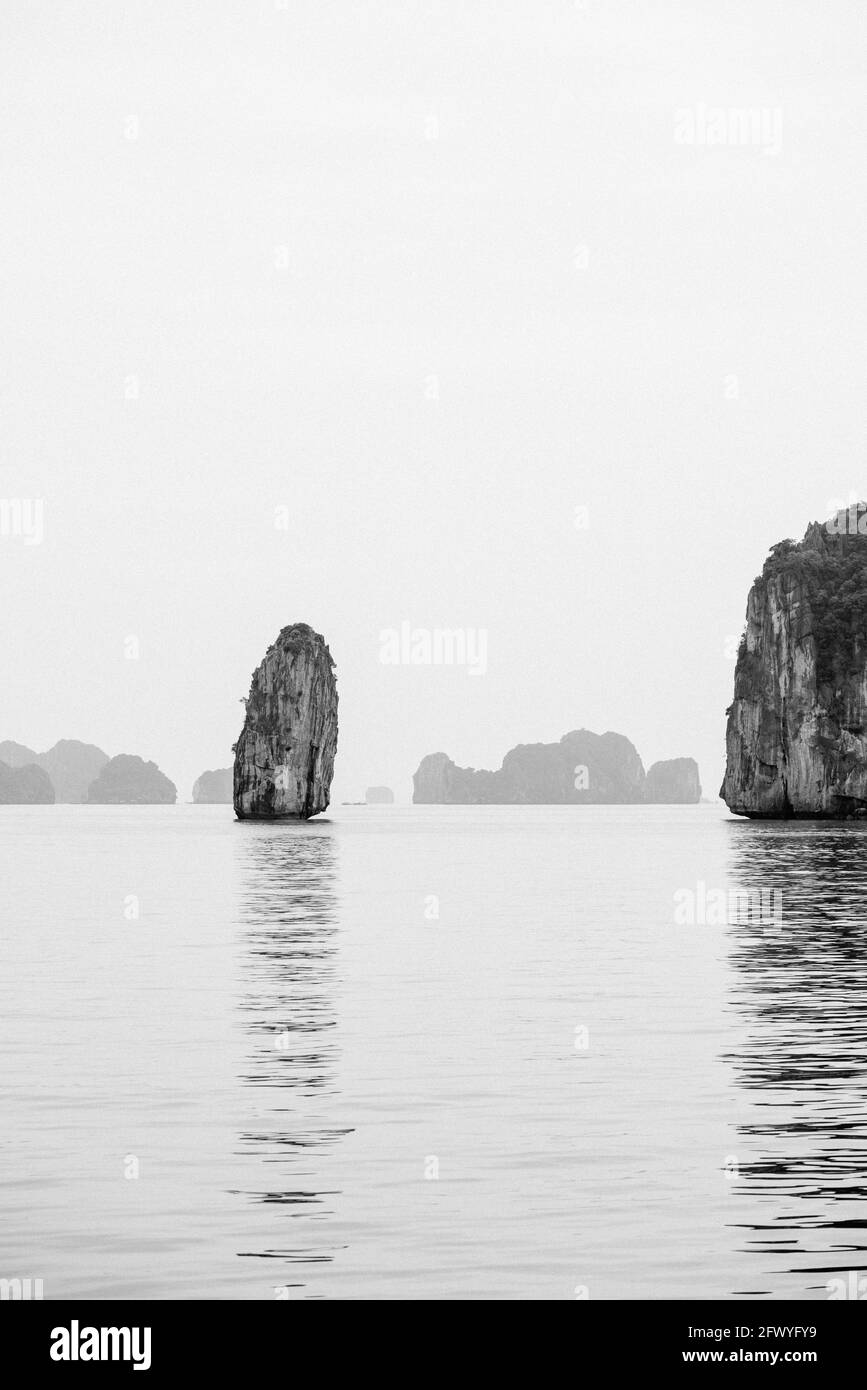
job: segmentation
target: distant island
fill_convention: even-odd
[[[802,541],[784,540],[773,546],[749,593],[745,626],[735,668],[733,702],[727,711],[726,770],[720,794],[733,813],[760,818],[820,817],[839,818],[867,815],[867,506],[860,503],[839,512],[825,523],[812,522]]]
[[[233,767],[221,769],[204,771],[193,785],[192,799],[195,804],[231,804],[233,800]]]
[[[109,760],[108,755],[96,746],[75,740],[63,739],[46,752],[39,754],[26,746],[7,740],[0,743],[0,760],[15,770],[33,766],[43,769],[47,774],[54,793],[53,800],[59,803],[80,803],[86,800],[89,787]]]
[[[32,762],[19,767],[14,767],[0,760],[0,805],[45,804],[55,804],[55,792],[50,779],[45,771]]]
[[[177,797],[177,790],[174,784],[161,772],[155,763],[133,755],[118,755],[107,762],[99,776],[91,785],[88,791],[87,800],[89,804],[175,804]]]
[[[346,806],[368,806],[394,804],[394,794],[391,788],[384,786],[373,786],[366,788],[364,800],[343,800],[340,804]]]
[[[394,804],[394,794],[392,789],[386,786],[371,786],[366,789],[365,796],[365,804],[371,805]]]
[[[7,740],[0,743],[0,804],[174,804],[177,790],[155,765],[133,755],[121,755],[112,759],[98,747],[75,740],[61,740],[45,753],[39,754],[22,744]]]
[[[654,763],[647,774],[637,751],[628,738],[612,731],[599,735],[583,728],[564,735],[558,743],[519,745],[509,751],[496,772],[458,767],[444,751],[425,756],[414,776],[413,804],[696,804],[702,799],[698,766],[693,758],[683,757]]]

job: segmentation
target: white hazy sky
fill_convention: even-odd
[[[859,0],[551,0],[547,3],[278,0],[2,0],[0,77],[0,497],[45,499],[44,544],[0,538],[0,734],[41,749],[66,736],[155,759],[187,798],[200,770],[229,764],[252,671],[283,624],[305,620],[326,636],[337,663],[341,707],[335,800],[385,782],[406,800],[419,758],[441,748],[463,764],[497,767],[508,747],[583,726],[628,734],[644,759],[697,756],[706,795],[717,796],[734,665],[725,643],[741,630],[748,587],[770,545],[866,489],[864,268],[867,9]],[[488,630],[488,671],[380,665],[379,632],[401,624]],[[782,111],[782,149],[676,144],[675,111],[699,106]],[[589,507],[589,530],[574,527],[578,506]],[[274,526],[279,507],[289,508],[290,530]]]

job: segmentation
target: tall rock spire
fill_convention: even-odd
[[[304,623],[285,626],[253,675],[243,729],[235,749],[233,805],[238,819],[310,818],[327,808],[337,743],[337,694],[333,660],[323,638]]]

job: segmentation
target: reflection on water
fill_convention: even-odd
[[[829,1279],[867,1292],[867,939],[867,825],[732,823],[710,807],[354,807],[308,825],[235,822],[225,806],[153,808],[13,807],[1,828],[0,1051],[5,1106],[0,1146],[0,1277],[43,1277],[47,1297],[120,1298],[307,1298],[569,1298],[586,1286],[592,1298],[827,1297]],[[759,905],[727,925],[712,904],[741,888]],[[671,921],[686,884],[696,921]],[[143,906],[139,921],[124,918],[125,895],[134,889]],[[140,1159],[141,1180],[127,1181],[125,1161]]]
[[[287,824],[241,826],[237,840],[240,863],[241,1016],[250,1044],[242,1080],[253,1097],[254,1124],[239,1135],[243,1153],[255,1152],[262,1163],[262,1188],[240,1194],[250,1201],[278,1205],[294,1225],[281,1231],[277,1223],[271,1229],[279,1243],[260,1250],[239,1250],[239,1256],[273,1259],[278,1280],[280,1261],[295,1267],[295,1278],[284,1281],[286,1288],[300,1288],[298,1265],[326,1263],[335,1257],[327,1237],[333,1192],[323,1189],[321,1176],[327,1169],[326,1152],[349,1131],[333,1126],[338,1056],[335,986],[338,943],[335,840],[328,824]]]
[[[736,888],[775,887],[782,889],[782,920],[731,926],[728,936],[732,972],[729,1005],[745,1028],[725,1055],[748,1106],[748,1121],[739,1124],[736,1191],[751,1198],[754,1218],[745,1234],[745,1246],[763,1257],[766,1274],[758,1278],[763,1290],[780,1292],[781,1275],[787,1296],[828,1296],[828,1281],[866,1268],[867,1197],[867,886],[864,869],[867,856],[867,828],[857,824],[731,822],[731,875]]]

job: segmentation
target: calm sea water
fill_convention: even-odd
[[[735,822],[716,808],[343,808],[309,824],[236,824],[229,806],[166,808],[2,808],[0,964],[0,1277],[43,1278],[46,1298],[501,1297],[505,1298],[828,1297],[828,1280],[865,1269],[867,1096],[867,827]],[[700,905],[722,890],[774,888],[782,893],[782,913],[721,923]],[[696,922],[675,909],[694,894]]]

